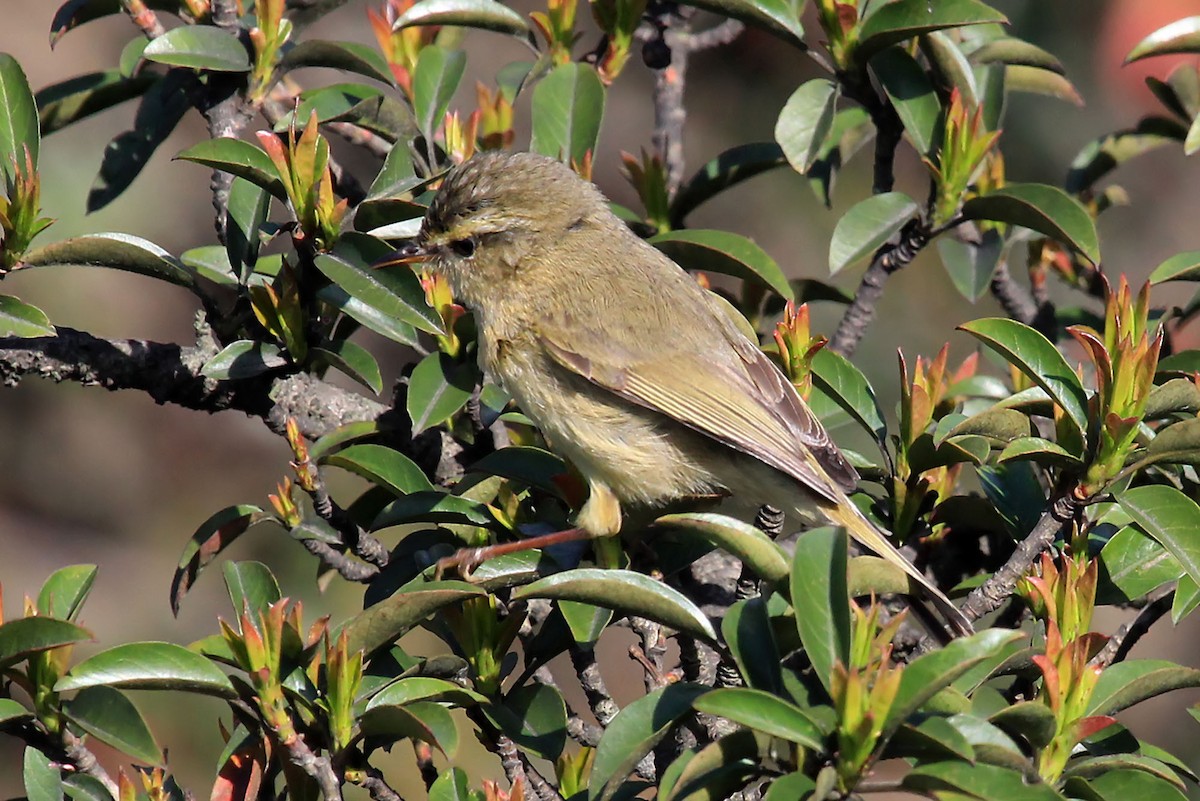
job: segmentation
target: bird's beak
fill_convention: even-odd
[[[384,257],[374,262],[371,267],[377,269],[398,264],[406,264],[422,262],[428,260],[432,254],[422,245],[418,241],[413,240]]]

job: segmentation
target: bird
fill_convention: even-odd
[[[446,277],[456,298],[474,312],[478,333],[478,358],[484,374],[507,391],[522,411],[537,424],[552,450],[572,462],[590,491],[574,519],[575,530],[560,537],[609,537],[621,532],[624,507],[655,508],[684,499],[724,494],[776,507],[807,526],[825,521],[844,528],[856,542],[905,571],[956,636],[972,633],[971,622],[849,499],[860,477],[780,369],[738,326],[716,296],[617,217],[598,188],[558,160],[526,152],[484,151],[449,170],[429,206],[417,237],[377,263],[415,262]]]

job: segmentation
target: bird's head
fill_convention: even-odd
[[[520,281],[530,265],[557,261],[552,254],[555,247],[571,248],[566,241],[568,234],[612,216],[600,191],[558,161],[531,153],[490,151],[478,155],[449,172],[429,208],[417,238],[380,262],[422,261],[448,277],[456,296],[471,306],[487,305],[490,299],[511,289],[514,281]]]

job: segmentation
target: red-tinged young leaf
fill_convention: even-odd
[[[69,671],[54,687],[54,692],[63,692],[97,686],[106,686],[130,689],[183,691],[229,698],[237,695],[228,677],[206,658],[179,645],[163,642],[139,642],[120,645],[101,652],[82,661]]]
[[[262,741],[249,732],[244,732],[242,738],[235,737],[231,740],[221,761],[219,770],[210,795],[210,801],[257,801],[260,797],[260,790],[265,769],[268,761]]]
[[[433,485],[420,467],[399,451],[378,444],[357,444],[345,448],[322,458],[321,464],[339,467],[354,473],[399,495],[434,490]]]
[[[1100,263],[1099,241],[1093,219],[1079,202],[1059,188],[1042,184],[1010,184],[1001,188],[970,199],[963,205],[962,218],[969,220],[990,220],[1025,227],[1069,245],[1094,264]]]
[[[979,0],[941,0],[937,3],[926,0],[899,0],[875,7],[863,22],[859,32],[859,40],[855,53],[858,60],[865,63],[877,52],[885,47],[935,31],[964,26],[991,23],[1007,24],[1007,17]]]
[[[80,642],[93,640],[91,632],[73,623],[48,617],[33,616],[13,619],[0,625],[0,669],[21,661],[33,654]]]
[[[818,78],[804,83],[791,95],[780,113],[774,129],[774,136],[788,161],[798,173],[806,174],[820,155],[833,123],[840,91],[838,85],[828,79]]]
[[[414,4],[397,19],[393,26],[394,31],[413,26],[442,25],[463,26],[524,37],[529,31],[528,22],[523,16],[497,0],[424,0]]]
[[[350,653],[361,650],[368,656],[383,646],[391,644],[430,615],[449,605],[463,602],[468,598],[485,594],[482,589],[461,581],[444,581],[425,584],[421,588],[394,595],[351,618],[340,630],[347,632]]]
[[[1177,20],[1155,31],[1137,43],[1125,58],[1125,64],[1148,57],[1178,53],[1200,53],[1200,16],[1193,16]]]
[[[252,66],[245,46],[233,35],[218,27],[207,25],[193,25],[175,28],[158,37],[149,43],[143,52],[143,58],[171,66],[221,72],[248,72]]]
[[[636,615],[715,641],[716,634],[708,617],[690,600],[677,590],[646,575],[628,570],[581,568],[558,573],[514,590],[513,599],[543,598],[578,601]]]
[[[870,255],[904,228],[906,224],[916,216],[919,210],[918,204],[906,194],[899,192],[887,192],[870,197],[856,204],[839,219],[830,242],[829,259],[830,274],[835,274],[844,268]]]
[[[793,290],[775,260],[753,241],[740,235],[725,231],[698,229],[687,229],[659,234],[648,241],[686,269],[721,273],[745,280],[763,283],[785,299],[793,299]]]
[[[164,765],[163,756],[147,724],[134,704],[120,691],[108,686],[100,685],[81,690],[65,706],[65,713],[68,719],[99,740],[148,765]]]
[[[95,565],[82,564],[61,568],[54,572],[43,584],[37,599],[37,607],[40,615],[56,618],[62,620],[74,621],[83,603],[89,594],[98,570]]]
[[[710,689],[704,686],[686,683],[676,683],[651,692],[623,708],[612,721],[602,736],[596,752],[587,793],[588,801],[609,801],[645,755],[650,752],[680,718],[690,713],[695,699]]]
[[[171,610],[177,615],[183,598],[197,579],[201,571],[222,551],[253,525],[271,518],[260,507],[251,505],[235,505],[217,512],[198,527],[183,550],[173,577],[170,598]]]

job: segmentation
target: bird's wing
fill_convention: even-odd
[[[714,317],[713,353],[677,353],[671,343],[655,343],[651,347],[622,348],[609,339],[607,345],[585,355],[572,346],[572,339],[549,319],[538,325],[537,333],[548,354],[562,366],[625,399],[669,417],[724,444],[751,455],[794,478],[820,496],[836,502],[841,492],[853,489],[859,476],[831,441],[819,421],[804,404],[790,383],[759,349],[732,328]],[[586,341],[603,341],[587,336]]]

